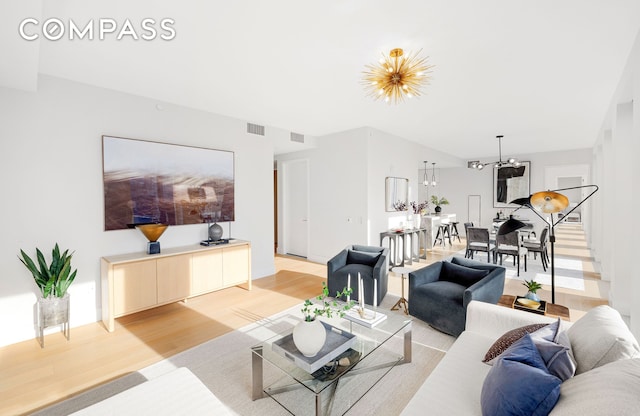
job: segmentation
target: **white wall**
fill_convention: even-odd
[[[281,168],[284,161],[304,159],[309,160],[309,215],[308,222],[309,236],[308,259],[319,262],[325,262],[348,244],[366,244],[366,158],[362,156],[366,151],[364,129],[357,129],[324,136],[316,141],[317,147],[312,150],[290,153],[276,156],[278,167],[278,190],[284,190],[282,184],[285,179]],[[283,210],[279,208],[278,213],[279,242],[285,238]],[[282,192],[278,192],[279,207],[282,207]],[[284,253],[285,246],[279,245],[278,249],[279,253]]]
[[[285,154],[276,156],[278,168],[278,189],[283,189],[281,185],[284,179],[280,171],[283,161],[305,159],[310,161],[309,260],[324,263],[348,244],[380,245],[379,234],[400,222],[407,221],[407,213],[385,212],[385,177],[395,176],[409,179],[409,202],[418,200],[418,187],[421,182],[418,172],[425,159],[436,160],[449,166],[462,163],[459,159],[375,129],[365,127],[320,137],[316,141],[317,149]],[[282,209],[278,209],[279,242],[285,234]],[[282,207],[282,196],[280,192],[278,204]]]
[[[640,32],[637,37],[618,87],[612,99],[595,147],[593,157],[595,162],[594,179],[603,186],[603,199],[593,206],[594,232],[599,238],[593,240],[593,244],[597,258],[602,261],[602,278],[610,281],[610,304],[615,308],[628,320],[631,330],[636,337],[640,337],[640,304],[636,301],[640,290],[639,273],[634,260],[635,252],[634,242],[637,236],[633,221],[637,218],[640,187],[640,168],[637,159],[640,154],[640,78]]]
[[[375,129],[369,128],[367,133],[368,137],[368,183],[369,245],[380,245],[380,233],[388,230],[392,227],[398,226],[400,222],[406,222],[412,214],[411,209],[407,212],[385,212],[385,177],[400,177],[409,179],[409,192],[408,201],[422,202],[420,190],[423,186],[420,172],[424,170],[424,159],[430,162],[436,162],[444,166],[460,165],[462,161],[455,157],[429,148],[414,142]]]
[[[71,288],[71,326],[98,321],[101,315],[99,280],[99,258],[106,255],[146,250],[146,238],[137,230],[104,231],[101,138],[102,134],[235,151],[236,220],[231,227],[231,236],[252,241],[252,271],[254,279],[273,273],[273,138],[247,134],[245,121],[162,103],[164,111],[156,109],[156,101],[41,75],[37,93],[0,88],[0,168],[3,183],[0,216],[3,220],[0,242],[0,321],[0,346],[34,337],[33,312],[37,289],[29,273],[17,258],[21,248],[31,255],[37,246],[48,253],[56,242],[63,248],[74,250],[73,264],[79,274]],[[206,238],[206,225],[186,225],[169,228],[159,240],[163,248],[192,244]],[[289,133],[269,128],[267,134],[284,136]]]

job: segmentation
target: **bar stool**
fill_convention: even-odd
[[[445,242],[445,238],[448,239],[450,245],[452,245],[451,238],[450,228],[450,224],[448,223],[441,223],[438,227],[438,229],[434,241],[433,245],[434,247],[439,240],[440,244],[444,247],[446,245]]]
[[[450,232],[450,236],[455,242],[455,238],[457,238],[459,242],[461,242],[457,228],[457,224],[460,222],[454,221],[450,223],[450,227],[449,232]]]

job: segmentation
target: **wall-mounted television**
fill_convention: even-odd
[[[105,230],[113,230],[129,228],[134,224],[155,223],[163,223],[173,225],[234,221],[234,152],[227,151],[108,136],[102,136],[105,221]]]

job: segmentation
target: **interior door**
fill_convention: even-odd
[[[286,237],[285,247],[286,253],[307,258],[308,251],[308,160],[296,160],[294,161],[289,161],[283,164],[285,177],[284,178],[284,205],[285,239]]]
[[[481,226],[481,195],[468,195],[468,214],[467,221],[473,223],[477,227]]]

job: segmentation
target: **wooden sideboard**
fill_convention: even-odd
[[[194,245],[164,249],[159,254],[149,255],[143,252],[102,257],[101,264],[102,320],[108,331],[112,332],[115,327],[115,318],[225,288],[243,284],[246,289],[251,290],[251,247],[249,242],[240,240],[232,240],[231,243],[205,247],[200,245]]]

